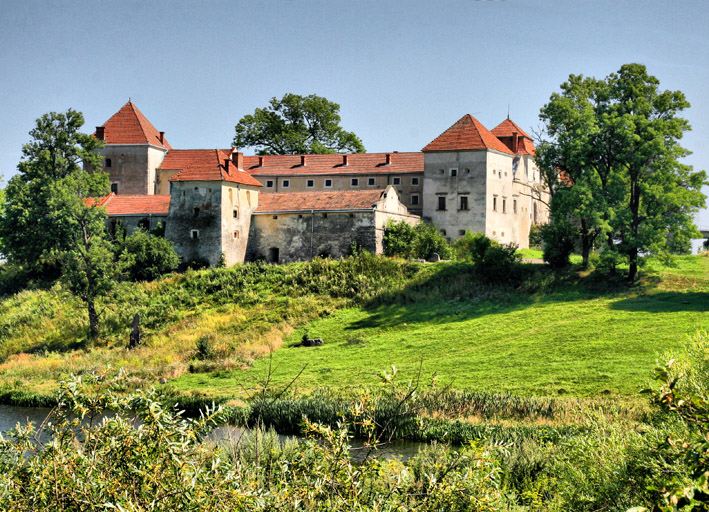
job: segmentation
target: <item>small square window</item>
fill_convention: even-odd
[[[332,179],[325,179],[324,184],[325,187],[332,187]]]
[[[282,187],[285,188],[289,188],[290,184],[290,181],[288,180],[282,180]]]
[[[459,230],[458,233],[459,236],[464,236],[466,232],[465,230]]]
[[[358,178],[351,178],[351,186],[357,186],[359,185],[359,181]]]
[[[310,188],[314,187],[314,180],[310,179],[309,178],[306,182],[306,187]]]
[[[376,178],[368,178],[368,185],[370,186],[374,186],[376,184],[375,179]]]
[[[441,168],[440,170],[439,168],[439,174],[445,174],[445,170]]]
[[[413,177],[415,178],[411,178],[411,185],[415,186],[419,185],[419,178],[417,177]]]
[[[415,194],[411,195],[411,202],[410,200],[411,205],[419,205],[419,195]]]
[[[447,234],[446,230],[444,229],[440,229],[440,233],[444,236],[448,235]]]
[[[112,164],[112,162],[110,158],[106,158],[105,161],[105,167],[107,168],[111,168]]]
[[[278,219],[278,216],[277,215],[273,215],[272,218],[274,219]]]
[[[266,187],[269,188],[273,188],[274,184],[274,181],[272,180],[266,180]]]
[[[191,230],[190,234],[190,238],[193,240],[195,240],[199,239],[199,230]]]
[[[457,175],[457,169],[450,169],[450,176],[452,177],[456,177]]]
[[[393,185],[400,185],[401,183],[401,178],[399,177],[394,177],[393,180]]]
[[[328,215],[326,214],[328,213],[324,213],[322,214],[323,218],[327,218]]]

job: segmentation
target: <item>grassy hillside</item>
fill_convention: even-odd
[[[466,264],[420,264],[370,257],[277,266],[255,265],[188,273],[147,284],[125,284],[102,307],[102,340],[94,346],[87,347],[85,314],[80,305],[60,289],[24,292],[0,302],[0,386],[46,393],[68,374],[109,366],[126,368],[131,386],[155,385],[160,378],[168,379],[167,387],[183,393],[198,392],[217,397],[243,396],[265,380],[270,363],[272,384],[283,384],[303,370],[296,384],[302,392],[321,387],[375,386],[378,374],[395,364],[404,378],[414,377],[420,366],[426,383],[434,374],[440,383],[457,388],[552,396],[631,396],[646,382],[658,353],[676,345],[699,329],[709,330],[709,258],[698,256],[677,258],[678,266],[647,268],[643,281],[633,287],[601,277],[554,273],[542,266],[528,265],[525,283],[516,289],[486,287],[475,283]],[[131,351],[126,349],[131,318],[138,311],[143,317],[145,345]],[[296,346],[304,334],[325,339],[323,347],[307,348]]]

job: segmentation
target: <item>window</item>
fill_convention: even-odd
[[[194,208],[193,213],[193,215],[195,218],[198,217],[198,216],[200,212],[200,208]]]
[[[516,214],[518,213],[518,202],[517,198],[513,198],[513,213]]]
[[[375,178],[368,178],[368,185],[370,186],[374,186],[375,184]]]
[[[493,205],[492,207],[493,211],[497,211],[497,196],[493,196]]]
[[[502,213],[506,213],[506,198],[503,198],[502,201]]]
[[[412,178],[411,179],[411,185],[415,186],[419,185],[419,179],[418,177],[414,177]]]
[[[238,209],[234,209],[233,212],[233,218],[237,219],[238,217]]]
[[[438,210],[446,210],[446,198],[443,196],[439,196],[438,199]]]
[[[440,229],[440,233],[444,236],[448,235],[447,234],[446,230],[444,229]]]
[[[110,168],[112,166],[112,162],[110,158],[106,158],[105,161],[105,166],[106,168]]]
[[[417,194],[412,194],[410,204],[413,205],[419,205],[419,195]]]
[[[463,236],[465,235],[465,230],[459,230],[458,233],[458,235],[462,237]]]
[[[394,177],[393,180],[393,185],[400,185],[401,183],[401,178],[399,177]]]
[[[443,174],[445,173],[444,169],[440,168],[442,169],[439,169],[439,174]]]
[[[274,220],[279,218],[278,217],[277,215],[273,215],[272,217]]]
[[[117,195],[118,193],[118,183],[111,183],[110,187],[110,191],[115,194]],[[184,192],[183,190],[183,194],[184,196]]]
[[[183,198],[184,197],[185,197],[186,192],[184,191],[186,190],[182,190],[181,194]]]
[[[266,187],[269,188],[273,188],[274,184],[274,181],[272,180],[266,180]]]
[[[470,169],[468,168],[466,168],[465,171],[466,174],[469,174],[470,173]]]
[[[191,230],[190,237],[192,240],[196,240],[199,239],[199,230]]]
[[[468,197],[466,196],[460,196],[460,210],[468,210]]]
[[[359,181],[358,178],[351,178],[351,186],[357,186],[359,185]]]
[[[290,182],[291,181],[283,179],[285,180],[282,180],[282,187],[285,188],[289,188],[290,184]]]
[[[450,176],[452,177],[456,177],[457,175],[457,169],[450,169]]]
[[[333,181],[332,183],[332,179],[325,179],[324,184],[325,187],[332,187]]]
[[[237,231],[234,231],[233,234],[234,239],[239,239],[240,235],[240,233],[237,229]]]
[[[306,187],[310,188],[314,187],[314,180],[310,179],[309,178],[306,182]]]
[[[323,218],[327,218],[327,213],[324,213],[322,214]]]

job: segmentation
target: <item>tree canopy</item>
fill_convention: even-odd
[[[690,129],[688,122],[678,115],[690,105],[681,91],[661,91],[658,78],[648,74],[644,64],[628,64],[602,80],[572,74],[561,87],[561,92],[554,93],[539,114],[549,138],[538,143],[536,162],[551,192],[551,223],[573,223],[577,227],[585,263],[593,246],[601,244],[607,259],[615,254],[629,262],[629,280],[635,280],[639,258],[643,253],[667,250],[669,241],[686,238],[695,231],[692,221],[694,213],[704,205],[705,198],[700,189],[706,181],[706,174],[679,162],[690,153],[679,144],[684,132]]]
[[[353,133],[344,130],[340,125],[339,105],[317,95],[302,96],[288,93],[282,99],[272,98],[266,108],[256,108],[253,114],[244,116],[235,127],[236,133],[233,143],[238,147],[253,147],[259,155],[280,154],[315,154],[344,152],[351,153],[364,153],[365,149],[360,139]]]

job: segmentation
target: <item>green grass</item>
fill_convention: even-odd
[[[554,395],[593,396],[610,394],[628,396],[636,394],[648,380],[657,355],[700,329],[709,330],[709,293],[664,293],[605,297],[568,298],[551,296],[535,301],[522,298],[505,303],[468,301],[382,306],[372,309],[350,308],[307,324],[308,335],[324,338],[323,347],[308,348],[297,346],[304,330],[297,330],[286,340],[285,347],[272,354],[273,384],[283,384],[304,368],[297,385],[306,390],[324,386],[332,387],[374,385],[381,371],[396,365],[404,379],[415,378],[420,365],[425,383],[435,373],[442,384],[449,383],[456,389],[469,388],[493,392],[503,391],[529,395]],[[237,393],[241,387],[234,375],[222,374],[218,377],[203,375],[185,375],[173,384],[181,389],[203,388],[210,393]],[[247,373],[247,379],[256,384],[267,372],[267,359],[260,359]]]

